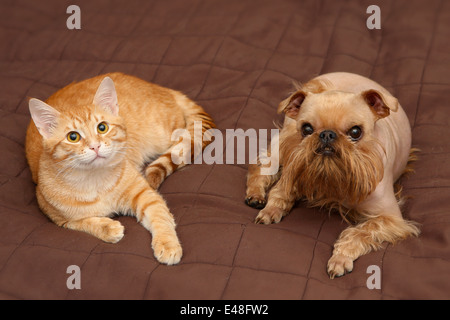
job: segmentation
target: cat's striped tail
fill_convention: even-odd
[[[185,121],[185,130],[189,133],[190,139],[190,163],[194,163],[194,160],[211,141],[211,134],[205,131],[216,127],[213,120],[203,109],[185,96],[181,94],[175,97],[177,103],[184,113]],[[172,152],[178,155],[182,143],[186,143],[183,137],[183,140],[175,143],[162,155],[147,166],[145,170],[145,175],[150,185],[156,190],[164,180],[168,176],[178,169],[188,164],[184,161],[176,161],[177,163],[172,162]],[[201,137],[200,134],[200,126],[201,128]],[[194,133],[194,128],[196,129]]]

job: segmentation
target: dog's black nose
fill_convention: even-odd
[[[337,135],[334,131],[328,130],[324,130],[326,131],[322,131],[319,135],[319,139],[320,137],[321,142],[325,144],[333,142],[336,139]]]

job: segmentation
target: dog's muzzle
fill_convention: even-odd
[[[321,144],[317,150],[315,151],[319,154],[325,155],[326,156],[330,156],[335,154],[335,148],[333,147],[333,143],[336,139],[337,138],[337,134],[333,131],[329,130],[323,130],[319,135],[319,139]]]

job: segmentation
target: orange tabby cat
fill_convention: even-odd
[[[133,215],[152,235],[152,248],[158,261],[171,265],[180,262],[182,251],[175,229],[175,222],[163,198],[155,191],[165,177],[184,164],[176,165],[171,161],[171,151],[176,145],[171,139],[172,132],[181,127],[193,132],[194,121],[202,121],[202,133],[215,126],[213,121],[204,110],[179,92],[158,86],[132,76],[119,73],[112,73],[69,85],[52,95],[45,103],[36,99],[30,99],[29,106],[32,119],[27,130],[26,143],[26,153],[34,181],[37,185],[36,192],[40,208],[55,223],[66,228],[87,232],[107,242],[116,243],[124,236],[124,228],[120,223],[110,218],[114,213]],[[143,166],[156,156],[157,158],[143,170]],[[201,150],[209,142],[202,142]]]

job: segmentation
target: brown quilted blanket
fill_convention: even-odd
[[[0,7],[0,299],[429,299],[450,299],[450,143],[450,108],[450,2],[441,0],[377,1],[381,14],[381,29],[368,29],[366,22],[371,15],[365,11],[373,1],[259,0],[75,1],[80,9],[80,29],[68,29],[67,23],[71,18],[68,1],[1,1]],[[422,236],[384,247],[357,260],[353,273],[331,281],[325,271],[334,241],[346,225],[337,214],[307,208],[301,201],[280,224],[265,226],[252,223],[258,211],[244,205],[246,164],[195,164],[175,173],[164,182],[160,190],[174,215],[184,254],[180,264],[171,267],[156,263],[150,245],[151,235],[131,217],[117,217],[125,227],[125,236],[118,244],[108,244],[86,234],[57,227],[39,211],[24,151],[25,130],[29,120],[28,97],[45,98],[69,83],[113,71],[120,71],[184,92],[211,114],[220,130],[225,133],[226,129],[273,128],[278,103],[288,95],[293,80],[305,81],[319,74],[335,71],[354,72],[371,78],[385,86],[397,97],[408,114],[413,130],[413,146],[421,149],[414,174],[403,181],[404,193],[410,197],[404,209],[405,217],[421,223]],[[67,270],[72,264],[79,267],[81,289],[69,288],[72,274]],[[380,287],[369,289],[367,280],[379,281]],[[379,277],[373,272],[370,266],[379,267]]]

